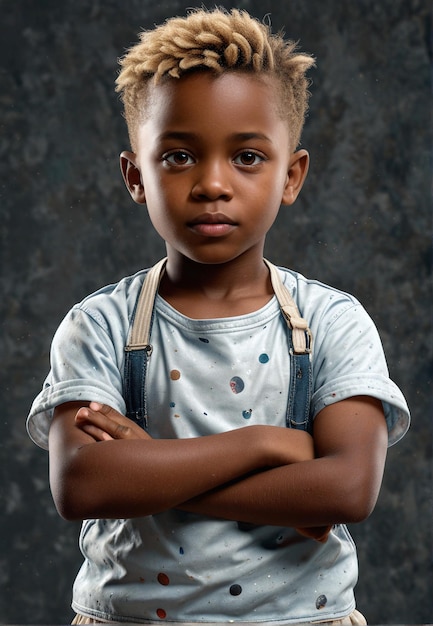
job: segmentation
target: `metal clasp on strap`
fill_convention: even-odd
[[[302,318],[296,304],[289,291],[282,282],[276,267],[265,259],[265,261],[270,271],[271,279],[273,288],[280,305],[283,316],[292,332],[293,354],[312,354],[313,337],[306,320]]]
[[[128,345],[124,347],[125,352],[130,352],[138,350],[145,350],[147,357],[150,357],[153,351],[153,346],[150,344],[136,344],[132,345]]]
[[[311,354],[312,350],[312,343],[313,341],[312,334],[305,319],[290,313],[285,306],[281,306],[282,312],[287,322],[292,330],[293,350],[294,354]]]

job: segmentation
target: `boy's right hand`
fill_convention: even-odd
[[[105,441],[117,439],[151,439],[150,435],[134,422],[111,407],[94,402],[90,402],[89,406],[80,408],[75,417],[75,422],[78,427],[92,437],[96,441]]]
[[[253,433],[253,438],[260,441],[266,460],[265,464],[269,467],[277,467],[293,463],[314,459],[314,449],[313,438],[304,431],[274,426],[256,425],[251,427],[245,427],[245,441],[251,441],[250,437]],[[150,435],[135,423],[111,407],[94,402],[90,402],[89,406],[80,408],[75,417],[76,425],[82,430],[93,437],[95,441],[105,441],[119,439],[151,439]]]
[[[152,439],[146,432],[131,420],[108,405],[102,405],[92,401],[88,407],[83,407],[78,410],[75,419],[77,426],[98,441],[104,441],[116,439]],[[314,457],[313,438],[303,431],[295,431],[288,429],[290,441],[285,441],[289,437],[283,436],[280,428],[270,427],[270,432],[265,425],[263,432],[271,451],[270,460],[271,466],[280,465],[282,461],[286,463],[304,460],[309,460]],[[319,542],[326,542],[332,526],[327,527],[305,528],[295,529],[303,536],[314,539]]]

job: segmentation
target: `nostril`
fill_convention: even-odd
[[[214,200],[221,199],[228,200],[232,198],[233,194],[231,187],[225,183],[215,181],[211,182],[200,181],[193,186],[192,191],[192,196],[201,200]]]
[[[192,191],[193,197],[202,200],[230,199],[233,194],[232,186],[230,181],[229,172],[220,163],[216,164],[214,163],[196,170],[197,176],[193,184]]]

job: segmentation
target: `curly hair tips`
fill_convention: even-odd
[[[308,105],[308,81],[305,74],[314,63],[313,56],[296,51],[296,42],[284,39],[281,35],[273,35],[269,27],[249,15],[246,11],[217,9],[210,11],[196,8],[185,17],[174,17],[152,30],[142,32],[136,45],[131,48],[119,62],[121,67],[116,83],[116,89],[121,95],[130,137],[133,145],[136,128],[145,110],[145,99],[148,86],[167,78],[180,79],[185,73],[199,69],[211,71],[217,75],[227,71],[239,71],[270,75],[276,78],[281,97],[281,113],[289,122],[294,145],[298,144]]]

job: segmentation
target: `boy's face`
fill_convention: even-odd
[[[300,190],[308,168],[308,155],[305,151],[291,152],[288,124],[278,114],[276,90],[269,79],[260,79],[244,73],[227,73],[218,77],[207,72],[192,74],[152,87],[145,121],[139,127],[137,139],[137,153],[122,153],[121,162],[124,178],[134,200],[146,204],[154,227],[166,243],[168,255],[180,254],[195,262],[216,264],[227,262],[245,254],[254,255],[261,259],[266,234],[274,221],[281,203],[292,204]]]

